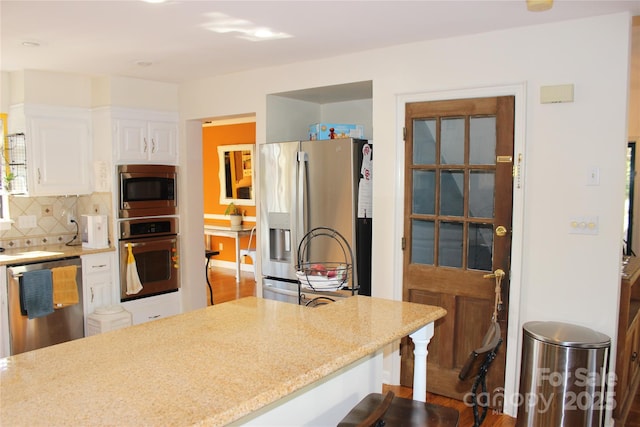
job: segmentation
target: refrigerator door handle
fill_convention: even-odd
[[[309,183],[308,176],[309,172],[308,167],[308,154],[302,150],[297,153],[298,174],[297,189],[296,193],[297,201],[297,214],[295,219],[296,223],[296,231],[295,240],[292,242],[294,259],[297,265],[297,245],[308,232],[310,211],[309,213]]]

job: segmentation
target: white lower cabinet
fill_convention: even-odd
[[[82,264],[83,292],[85,336],[88,329],[87,318],[96,308],[119,304],[119,293],[117,280],[115,252],[100,253],[81,256]]]
[[[122,305],[126,310],[132,313],[132,323],[135,325],[179,314],[182,313],[180,291],[151,297],[143,298],[131,301],[123,302]]]

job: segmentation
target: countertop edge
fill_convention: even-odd
[[[101,253],[114,252],[116,247],[112,246],[105,248],[87,248],[80,245],[74,246],[70,246],[63,244],[58,245],[36,246],[27,248],[11,249],[6,250],[0,254],[0,266],[6,266],[26,264],[48,261],[64,258],[80,256]]]

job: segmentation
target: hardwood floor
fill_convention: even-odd
[[[229,301],[248,296],[256,296],[256,291],[254,277],[252,272],[241,272],[241,278],[240,283],[236,283],[235,278],[235,271],[230,269],[224,269],[213,267],[208,270],[209,280],[212,286],[214,304],[218,304]],[[210,294],[207,286],[207,305],[211,305]]]
[[[427,393],[427,401],[433,404],[454,408],[460,413],[459,423],[459,427],[474,426],[474,420],[473,409],[463,402],[453,399],[437,395],[431,393]],[[490,427],[515,427],[516,419],[503,414],[494,413],[489,409],[482,425]],[[407,387],[383,385],[383,393],[389,390],[393,391],[397,396],[412,399],[412,389]]]

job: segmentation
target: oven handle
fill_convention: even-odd
[[[126,243],[125,244],[125,248],[129,247],[129,246],[133,248],[135,247],[142,246],[146,246],[146,243],[144,242],[128,242]]]
[[[125,242],[123,247],[127,248],[130,246],[133,248],[142,246],[146,246],[146,245],[151,243],[155,243],[159,240],[155,240],[153,241],[149,241]],[[169,240],[173,243],[176,242],[176,238]]]

